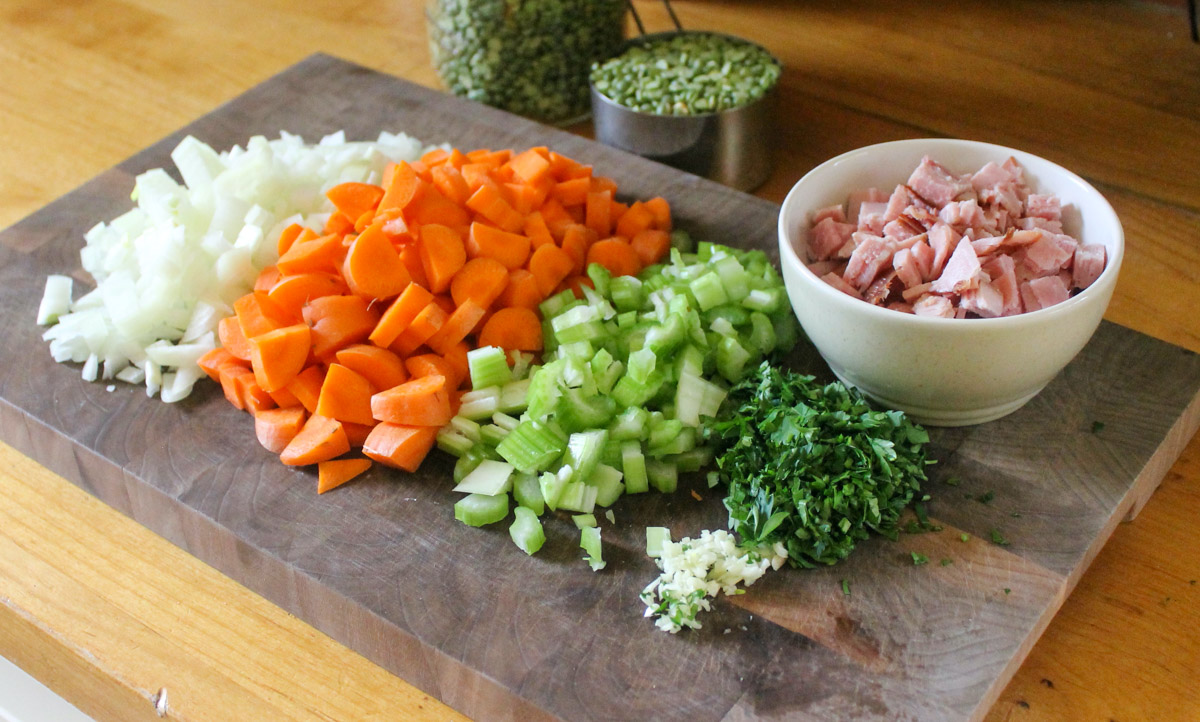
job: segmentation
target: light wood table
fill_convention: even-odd
[[[872,142],[930,135],[966,137],[1020,147],[1070,167],[1098,186],[1116,207],[1127,231],[1127,258],[1107,319],[1200,352],[1200,46],[1190,43],[1184,3],[900,2],[676,0],[675,6],[686,27],[719,29],[764,43],[784,61],[778,169],[758,194],[778,202],[798,176],[830,156]],[[454,712],[183,552],[6,446],[0,445],[0,651],[98,720],[154,719],[163,688],[169,718],[223,720],[454,718]],[[321,0],[94,0],[84,3],[0,0],[0,139],[0,226],[8,225],[203,113],[315,51],[327,52],[432,87],[421,2]],[[1117,530],[993,708],[988,719],[1200,719],[1200,550],[1193,527],[1200,516],[1200,441],[1193,439],[1141,516]],[[659,4],[641,0],[636,4],[650,27],[668,27]],[[30,349],[31,363],[49,362],[44,350]]]

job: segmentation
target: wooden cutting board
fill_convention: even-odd
[[[829,570],[773,572],[736,600],[720,600],[700,630],[667,636],[642,617],[638,593],[658,572],[644,553],[644,526],[668,525],[675,538],[725,526],[720,497],[700,483],[684,483],[676,494],[629,497],[614,505],[616,525],[601,521],[608,569],[594,574],[582,560],[573,523],[565,517],[546,520],[547,545],[529,558],[509,541],[505,525],[476,531],[453,520],[449,458],[436,453],[415,476],[379,469],[333,493],[317,497],[313,471],[287,469],[255,443],[250,418],[230,407],[212,383],[174,406],[147,398],[141,388],[81,382],[78,366],[53,364],[33,320],[47,273],[73,273],[83,281],[78,254],[86,229],[127,209],[134,176],[152,167],[170,167],[169,152],[188,133],[224,150],[256,134],[299,133],[311,141],[340,128],[359,140],[389,129],[464,148],[548,146],[593,164],[632,197],[667,196],[679,225],[702,239],[763,248],[775,258],[775,205],[571,135],[318,54],[278,75],[0,233],[0,436],[7,442],[213,566],[453,707],[479,719],[882,719],[956,720],[981,718],[1114,528],[1145,501],[1200,424],[1200,360],[1195,354],[1106,322],[1069,367],[1024,409],[1002,420],[967,429],[933,430],[930,512],[943,531],[867,541],[849,560]],[[798,369],[828,374],[816,353],[803,343],[789,361]],[[911,551],[927,555],[929,564],[913,565]],[[991,543],[993,529],[1008,543]]]

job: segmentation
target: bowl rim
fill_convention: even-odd
[[[1114,288],[1124,254],[1124,229],[1110,202],[1091,184],[1073,171],[1040,156],[1003,145],[956,138],[918,138],[884,142],[860,147],[829,159],[810,170],[793,185],[781,205],[777,221],[777,232],[780,245],[781,264],[799,265],[797,280],[816,289],[816,293],[833,303],[846,304],[881,321],[889,319],[897,323],[926,328],[997,329],[1051,321],[1056,317],[1071,314],[1078,307],[1089,302],[1091,298]],[[1110,221],[1115,230],[1114,249],[1109,250],[1104,271],[1090,286],[1064,301],[1047,308],[1005,317],[964,319],[922,316],[900,312],[871,304],[843,293],[822,280],[805,264],[793,242],[793,234],[786,226],[787,211],[798,204],[799,189],[835,165],[853,157],[899,149],[921,147],[957,147],[966,146],[999,154],[1008,153],[1025,167],[1025,157],[1050,167],[1099,201],[1101,221]]]

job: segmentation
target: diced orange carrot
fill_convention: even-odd
[[[360,449],[364,444],[372,429],[379,422],[374,422],[369,425],[359,424],[343,421],[342,425],[352,449]]]
[[[314,464],[340,456],[350,450],[349,442],[341,423],[334,419],[314,414],[309,417],[300,431],[288,444],[280,454],[281,461],[286,465],[294,466]]]
[[[268,393],[285,387],[303,370],[312,346],[312,334],[309,326],[301,323],[272,330],[249,339],[251,351],[251,365],[258,385]]]
[[[599,241],[589,247],[587,257],[587,264],[597,263],[605,267],[613,276],[624,275],[636,275],[641,269],[641,262],[637,253],[629,243],[619,238],[611,238]]]
[[[427,289],[436,294],[441,293],[448,289],[455,274],[462,268],[466,261],[466,249],[461,235],[451,228],[437,224],[421,225],[419,247],[422,266],[428,283]]]
[[[355,220],[340,211],[335,210],[328,218],[322,229],[322,235],[334,235],[340,238],[346,234],[354,230]]]
[[[670,246],[670,234],[666,231],[653,228],[648,228],[640,232],[631,239],[630,244],[636,253],[643,267],[657,263],[668,253]]]
[[[240,410],[245,410],[245,406],[237,379],[241,376],[246,375],[253,376],[253,372],[247,367],[231,364],[221,368],[218,373],[218,379],[222,387],[223,392],[227,400],[236,408]]]
[[[315,413],[345,422],[370,425],[375,422],[371,412],[371,398],[373,390],[369,380],[339,363],[332,363],[328,367],[319,395]]]
[[[466,262],[451,282],[450,292],[453,302],[458,306],[469,300],[473,301],[482,308],[487,309],[504,290],[508,283],[509,275],[507,268],[496,259],[485,256],[479,256]]]
[[[439,329],[424,342],[432,349],[439,354],[445,354],[453,346],[464,339],[471,331],[484,315],[486,310],[481,306],[470,299],[466,299],[448,317]]]
[[[286,388],[310,414],[314,412],[319,398],[320,389],[323,383],[325,375],[325,370],[323,366],[315,364],[307,367],[299,373]]]
[[[281,276],[276,266],[272,265],[263,268],[256,279],[255,283],[252,290],[268,292],[277,283]]]
[[[605,238],[609,236],[612,228],[611,215],[612,191],[601,191],[599,192],[589,192],[586,198],[585,225],[590,229],[600,238]]]
[[[552,151],[549,154],[549,159],[551,166],[551,173],[560,181],[569,180],[582,177],[590,177],[592,174],[592,168],[579,162]]]
[[[441,376],[447,379],[447,388],[451,390],[457,389],[462,380],[452,364],[440,355],[430,353],[412,356],[405,360],[405,365],[413,379],[429,376]]]
[[[482,256],[496,259],[506,266],[510,271],[522,267],[529,258],[531,243],[528,237],[476,222],[471,224],[466,247],[468,256],[474,258]],[[523,221],[519,227],[523,227]]]
[[[267,293],[260,291],[255,291],[242,296],[233,302],[233,309],[243,335],[248,340],[262,333],[293,323],[296,319],[290,316],[271,301]]]
[[[406,426],[388,423],[379,423],[372,430],[362,448],[362,452],[370,458],[384,465],[405,470],[411,472],[415,472],[434,445],[438,431],[437,427],[426,427]]]
[[[497,300],[497,305],[504,307],[520,307],[534,309],[546,298],[541,293],[535,276],[526,269],[516,269],[509,274],[507,285]]]
[[[369,340],[374,344],[381,347],[389,347],[397,337],[411,325],[413,320],[425,307],[433,301],[433,295],[421,285],[412,282],[404,291],[383,313],[378,323],[369,335]]]
[[[271,397],[275,402],[276,406],[281,408],[298,407],[303,406],[299,399],[290,391],[291,383],[289,386],[272,392],[268,392]]]
[[[335,272],[339,269],[345,249],[341,235],[337,233],[331,233],[309,240],[297,239],[285,253],[281,255],[276,265],[281,274],[288,275],[309,272]]]
[[[389,167],[391,172],[384,187],[385,193],[377,205],[377,214],[392,208],[403,210],[409,206],[425,189],[426,185],[418,176],[416,172],[410,164],[404,161],[400,161]]]
[[[246,375],[240,375],[236,378],[235,383],[244,407],[251,415],[256,415],[262,411],[276,408],[276,403],[269,393],[265,391],[255,379],[255,375],[251,373]]]
[[[515,177],[525,184],[531,185],[539,181],[550,172],[550,161],[536,149],[529,149],[512,157],[507,164],[513,170]]]
[[[420,157],[420,162],[427,167],[432,169],[434,167],[445,163],[450,158],[450,151],[442,148],[435,148],[428,151]]]
[[[569,255],[573,262],[572,275],[578,275],[584,273],[587,263],[588,248],[598,239],[592,230],[581,224],[572,224],[566,229],[561,242],[561,248]]]
[[[314,238],[316,234],[298,223],[292,223],[283,230],[277,242],[277,253],[280,257],[286,252],[297,239],[301,237],[302,233],[306,231]]]
[[[639,232],[653,227],[655,220],[654,213],[643,203],[638,201],[633,203],[616,224],[616,235],[632,240]]]
[[[569,254],[554,244],[550,243],[540,247],[533,252],[528,265],[529,271],[535,276],[540,294],[544,297],[548,296],[561,281],[571,274],[575,266],[575,262]]]
[[[268,297],[279,308],[295,318],[302,318],[302,308],[310,299],[331,295],[342,295],[348,291],[347,285],[339,275],[325,272],[313,272],[280,277],[278,281],[268,290]]]
[[[343,182],[332,187],[326,192],[326,196],[340,212],[349,218],[356,219],[367,212],[374,212],[377,206],[384,195],[384,189],[375,185],[358,182]]]
[[[526,217],[523,231],[526,236],[530,238],[532,250],[535,250],[543,245],[554,244],[555,240],[548,227],[540,211],[534,211]]]
[[[255,434],[260,444],[269,451],[276,454],[281,453],[300,431],[308,417],[304,408],[298,407],[280,408],[264,410],[255,415]]]
[[[354,344],[340,350],[336,354],[337,362],[366,378],[376,392],[384,390],[404,382],[409,378],[403,361],[390,350],[369,344]]]
[[[379,321],[380,313],[361,296],[350,295],[346,296],[329,296],[313,299],[304,308],[304,320],[311,326],[313,352],[318,359],[327,360],[339,349],[366,340]]]
[[[419,348],[442,327],[449,315],[435,301],[430,303],[416,315],[412,322],[388,347],[402,357],[407,357]]]
[[[515,350],[537,352],[542,350],[542,325],[536,313],[532,309],[516,307],[501,309],[495,312],[483,328],[479,335],[479,346],[498,346],[508,351]]]
[[[523,229],[524,219],[502,196],[496,187],[484,184],[474,191],[467,201],[467,207],[480,215],[501,229],[514,234]]]
[[[468,225],[470,221],[470,216],[469,212],[446,197],[436,187],[430,186],[410,205],[406,212],[406,217],[411,223],[419,225],[435,223],[455,228]]]
[[[197,360],[198,365],[209,377],[215,381],[219,381],[219,372],[222,367],[232,364],[245,367],[245,361],[236,357],[227,349],[222,347],[218,347],[206,353]]]
[[[450,201],[460,206],[465,204],[466,200],[470,197],[471,191],[460,171],[452,165],[444,164],[433,167],[431,171],[434,186]]]
[[[383,299],[392,297],[402,292],[412,280],[407,268],[382,228],[383,224],[379,222],[373,224],[364,230],[351,245],[342,267],[343,277],[353,292],[369,299]]]
[[[318,494],[323,494],[344,484],[360,475],[369,469],[373,463],[370,459],[362,458],[349,458],[324,461],[318,463]]]
[[[617,188],[617,184],[610,177],[592,175],[591,180],[591,191],[598,192],[609,191],[615,195]]]
[[[425,376],[412,379],[393,388],[377,393],[371,397],[371,410],[374,418],[380,421],[401,425],[440,427],[449,422],[452,417],[448,381],[444,376]]]
[[[469,379],[469,372],[468,353],[470,349],[465,341],[461,341],[449,348],[442,356],[454,371],[455,377],[459,380],[457,385],[460,387]]]
[[[591,189],[591,177],[583,177],[565,181],[560,181],[550,193],[550,197],[561,203],[563,207],[579,206],[586,203],[588,193]]]
[[[655,227],[659,230],[670,232],[672,229],[672,220],[670,208],[668,202],[663,197],[655,197],[643,203],[647,209],[651,211],[655,219]]]

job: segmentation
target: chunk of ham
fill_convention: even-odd
[[[843,223],[847,221],[845,211],[843,204],[838,204],[819,209],[813,213],[811,222],[814,226],[826,218],[831,218],[834,222]]]
[[[932,264],[926,275],[927,280],[933,280],[941,274],[946,263],[958,242],[960,237],[953,229],[944,224],[937,224],[929,231],[928,241],[934,253]]]
[[[930,292],[938,294],[960,294],[967,290],[977,288],[980,282],[982,273],[980,262],[969,239],[964,237],[959,242],[940,275],[931,285]]]
[[[862,297],[858,290],[854,288],[844,281],[843,277],[833,272],[821,276],[821,279],[832,287],[857,299],[861,299]]]
[[[933,276],[932,271],[935,257],[935,253],[925,238],[917,242],[909,249],[918,266],[918,268],[922,281],[932,280]]]
[[[1026,199],[1026,212],[1028,217],[1061,222],[1061,200],[1055,195],[1030,193]]]
[[[1069,298],[1069,292],[1063,280],[1058,275],[1053,275],[1030,280],[1020,285],[1020,294],[1026,312],[1042,309],[1063,302]]]
[[[954,175],[942,165],[926,156],[910,176],[906,185],[929,204],[939,209],[946,205],[971,188],[971,183]]]
[[[913,201],[913,197],[905,185],[897,185],[889,199],[885,210],[884,221],[889,223],[896,220],[900,215]]]
[[[959,307],[983,318],[992,318],[1002,316],[1004,312],[1004,299],[1000,291],[989,281],[980,281],[977,287],[964,290],[961,295]]]
[[[1018,283],[1015,273],[1015,262],[1011,256],[1001,254],[992,257],[983,265],[982,270],[987,273],[991,284],[1000,294],[1002,299],[1002,316],[1008,316],[1020,314],[1023,309]]]
[[[857,230],[861,232],[868,232],[877,235],[881,235],[886,222],[885,218],[887,203],[867,201],[861,204],[857,224]]]
[[[858,227],[861,207],[863,203],[885,203],[889,200],[890,196],[877,188],[872,187],[862,191],[855,191],[850,194],[847,205],[848,209],[846,221]]]
[[[918,299],[913,305],[913,313],[918,316],[950,318],[954,318],[956,313],[955,307],[948,299],[942,296],[927,294]]]
[[[963,233],[968,229],[983,230],[987,222],[982,209],[974,198],[968,200],[952,202],[945,205],[938,213],[938,220],[950,226]]]
[[[1073,286],[1084,290],[1097,280],[1106,266],[1106,247],[1100,244],[1080,244],[1076,250],[1073,261]]]
[[[823,261],[832,257],[850,240],[855,226],[834,220],[832,216],[826,216],[814,225],[810,233],[808,249],[809,258],[813,261]]]
[[[1038,240],[1024,249],[1023,262],[1026,268],[1033,276],[1038,277],[1057,273],[1068,259],[1073,258],[1074,248],[1069,249],[1051,234],[1041,232]]]
[[[920,263],[914,255],[911,248],[904,248],[896,251],[893,257],[893,266],[897,276],[907,289],[921,284],[924,280],[922,275]]]
[[[872,284],[883,268],[890,267],[894,250],[884,239],[873,236],[863,236],[851,256],[846,269],[842,277],[849,285],[861,291],[865,290]]]

